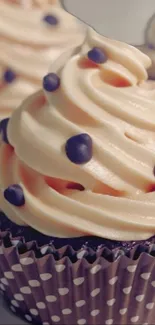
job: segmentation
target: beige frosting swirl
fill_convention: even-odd
[[[0,1],[0,77],[0,117],[6,116],[22,102],[22,100],[35,91],[41,86],[41,82],[43,75],[47,72],[52,61],[56,59],[62,52],[81,43],[84,38],[84,34],[82,26],[77,20],[62,9],[58,0],[32,0],[34,1],[27,0],[15,1],[7,0]],[[17,76],[15,80],[11,83],[5,83],[3,79],[4,72],[8,69],[11,69]],[[46,14],[51,14],[57,18],[59,23],[55,26],[51,26],[42,20]]]
[[[146,239],[155,233],[155,177],[153,171],[155,164],[155,115],[154,111],[155,89],[151,86],[146,87],[144,82],[147,78],[146,70],[150,64],[150,59],[135,48],[126,44],[104,38],[91,29],[89,29],[86,41],[77,54],[69,52],[61,56],[51,68],[52,72],[58,72],[61,79],[61,87],[53,93],[47,93],[42,90],[27,99],[19,109],[15,111],[9,123],[8,134],[11,146],[2,143],[0,151],[0,174],[1,186],[0,203],[3,210],[11,219],[20,224],[25,223],[46,234],[58,236],[77,236],[87,234],[118,240],[133,240]],[[93,157],[88,163],[81,165],[74,164],[67,158],[64,147],[66,142],[70,137],[80,133],[87,133],[91,136],[93,143]],[[17,208],[8,203],[3,197],[3,191],[8,185],[19,183],[23,189],[26,203],[23,207]],[[108,59],[104,64],[93,64],[87,57],[87,52],[94,47],[99,47],[106,52]],[[79,191],[81,184],[85,190]]]

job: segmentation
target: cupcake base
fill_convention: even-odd
[[[81,246],[77,251],[73,246],[69,245],[58,247],[52,242],[49,244],[46,243],[39,247],[36,240],[30,241],[21,236],[13,236],[15,229],[10,228],[11,235],[6,226],[8,222],[6,218],[6,225],[4,222],[0,234],[0,289],[12,310],[27,321],[36,324],[53,324],[70,325],[77,324],[81,325],[88,324],[103,324],[108,325],[115,324],[155,324],[155,251],[154,238],[142,245],[136,245],[130,249],[124,249],[123,246],[112,249],[107,248],[103,245],[93,249],[86,245]],[[31,232],[29,227],[29,229],[21,231],[21,235],[25,231]],[[17,231],[18,226],[13,225]],[[38,232],[35,236],[40,236]]]

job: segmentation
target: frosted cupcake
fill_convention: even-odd
[[[142,45],[138,47],[144,53],[149,56],[152,62],[151,66],[149,67],[148,72],[149,79],[155,80],[155,40],[154,36],[155,30],[155,15],[153,15],[149,21],[146,27],[145,34],[145,44]]]
[[[6,119],[1,122],[0,175],[1,189],[0,194],[1,218],[0,275],[1,283],[0,287],[12,310],[31,322],[38,324],[141,324],[154,324],[155,314],[154,292],[155,282],[154,274],[155,254],[154,236],[155,232],[155,181],[154,168],[155,162],[154,105],[155,91],[153,87],[147,84],[147,70],[151,63],[149,58],[132,46],[104,38],[90,28],[85,42],[79,51],[69,51],[62,55],[53,65],[50,73],[43,78],[43,89],[28,98],[13,114],[10,120]]]
[[[48,0],[33,0],[19,1],[0,0],[0,15],[1,19],[0,26],[0,40],[1,44],[0,63],[0,117],[7,116],[20,104],[22,100],[35,91],[40,87],[42,78],[48,70],[50,63],[54,60],[65,50],[80,44],[83,40],[84,36],[81,25],[77,21],[77,20],[66,12],[60,7],[60,3],[56,0],[46,1]]]

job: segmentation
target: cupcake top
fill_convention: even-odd
[[[59,58],[51,68],[51,72],[43,78],[43,89],[28,98],[12,116],[10,120],[1,121],[0,174],[1,189],[0,196],[0,205],[3,211],[14,221],[19,224],[27,224],[48,235],[61,236],[68,236],[93,235],[116,240],[144,240],[155,234],[155,119],[154,110],[155,90],[154,85],[146,83],[147,77],[147,70],[151,63],[148,57],[132,46],[105,38],[90,28],[84,44],[78,51],[68,51]]]
[[[62,52],[83,42],[84,37],[83,28],[77,20],[66,12],[60,7],[60,2],[56,0],[24,0],[13,1],[0,0],[0,40],[1,44],[0,59],[0,117],[4,115],[6,116],[21,103],[21,101],[40,87],[42,78],[47,72],[51,62],[57,58]]]

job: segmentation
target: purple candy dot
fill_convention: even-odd
[[[9,144],[8,136],[7,135],[7,131],[8,123],[10,119],[8,118],[6,118],[0,121],[0,132],[2,139],[5,143]]]
[[[98,64],[102,64],[106,62],[108,59],[107,55],[106,54],[103,50],[104,49],[102,49],[95,47],[93,49],[88,52],[88,58],[94,62]]]
[[[70,161],[76,164],[83,164],[89,162],[91,159],[93,154],[92,145],[92,141],[91,137],[87,134],[79,134],[68,139],[65,146],[66,154]]]
[[[16,79],[16,75],[15,72],[10,69],[8,69],[4,72],[3,77],[4,81],[7,83],[11,83]]]
[[[59,21],[57,17],[56,17],[52,15],[48,14],[44,16],[43,21],[52,26],[54,26],[58,25]]]
[[[154,50],[155,50],[155,46],[153,44],[149,43],[147,46],[149,49]]]
[[[23,190],[20,185],[16,184],[12,184],[14,185],[10,185],[6,190],[5,188],[4,194],[4,198],[11,204],[15,206],[18,206],[19,207],[24,205],[25,204],[25,200]]]
[[[43,78],[43,87],[46,91],[51,92],[55,91],[56,90],[60,87],[60,79],[55,73],[51,73],[47,75]]]

